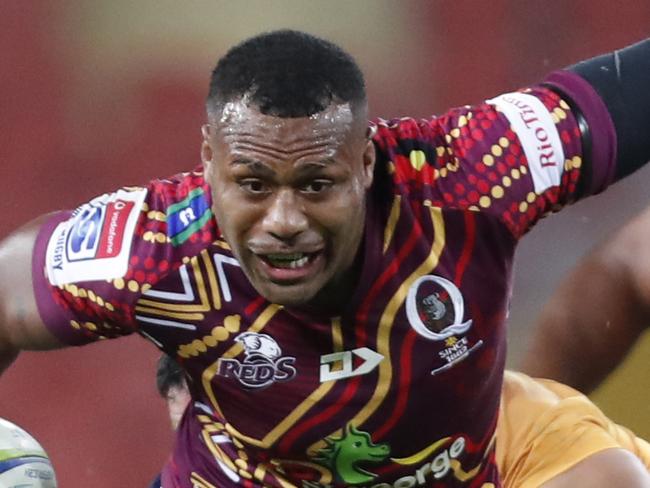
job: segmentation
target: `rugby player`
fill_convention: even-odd
[[[176,430],[182,416],[191,400],[191,395],[188,387],[184,370],[181,367],[174,359],[164,353],[158,360],[156,371],[156,386],[159,394],[165,401],[171,424],[172,430]],[[151,484],[149,488],[161,488],[161,480],[159,475]]]
[[[603,484],[607,481],[612,486],[633,486],[644,480],[650,480],[650,445],[625,428],[612,422],[584,395],[569,387],[550,380],[532,378],[522,373],[505,370],[497,432],[496,459],[502,482],[506,488],[536,487],[553,488],[572,488],[576,486],[589,486],[595,482]],[[162,355],[157,366],[156,381],[159,394],[165,399],[174,430],[191,399],[183,370],[170,356]],[[159,478],[150,488],[160,488]]]
[[[179,424],[181,418],[190,400],[190,393],[186,381],[184,371],[174,359],[164,353],[159,359],[156,372],[156,383],[157,389],[161,397],[165,400],[170,419],[172,429],[176,430]]]
[[[0,348],[5,366],[23,349],[42,349],[81,344],[136,332],[179,361],[189,376],[193,402],[179,424],[176,447],[161,476],[164,487],[293,486],[311,487],[500,486],[494,447],[505,355],[505,320],[510,289],[512,258],[518,239],[546,214],[580,198],[597,193],[649,160],[650,138],[645,137],[645,116],[650,106],[650,40],[552,73],[540,84],[424,120],[402,119],[368,121],[363,75],[351,57],[335,45],[303,33],[285,30],[259,35],[232,48],[218,63],[211,78],[201,152],[203,164],[192,171],[103,195],[71,211],[55,212],[19,230],[3,242],[0,259],[2,279]]]

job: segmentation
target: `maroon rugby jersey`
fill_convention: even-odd
[[[101,196],[71,212],[62,212],[45,225],[39,235],[34,256],[34,283],[41,315],[53,333],[65,343],[75,345],[137,332],[180,362],[190,375],[193,403],[183,417],[174,451],[163,473],[164,487],[361,487],[390,488],[459,486],[500,487],[494,456],[495,430],[505,357],[505,326],[513,254],[517,241],[538,219],[583,195],[602,190],[612,178],[614,136],[609,116],[592,88],[575,75],[562,72],[550,78],[585,115],[594,141],[589,172],[583,171],[583,153],[577,121],[567,102],[543,85],[498,97],[480,105],[463,107],[428,120],[403,119],[374,122],[379,174],[368,199],[361,280],[346,309],[332,316],[309,316],[268,302],[251,287],[222,237],[211,211],[210,191],[200,170]]]

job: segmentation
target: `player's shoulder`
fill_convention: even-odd
[[[149,194],[147,200],[149,208],[164,209],[172,205],[194,200],[199,196],[208,203],[210,198],[208,185],[204,177],[203,170],[200,166],[191,171],[178,173],[169,177],[153,179],[145,186]]]
[[[394,183],[407,182],[419,178],[420,170],[431,171],[438,158],[437,149],[444,144],[445,133],[435,117],[428,119],[418,119],[411,117],[402,117],[390,119],[374,119],[370,124],[370,129],[377,154],[377,165],[387,165],[387,170]]]
[[[210,188],[204,177],[203,170],[199,167],[190,172],[180,173],[168,178],[153,180],[149,185],[145,211],[148,219],[159,220],[165,223],[164,233],[167,239],[173,246],[177,246],[191,239],[203,230],[208,231],[213,230],[214,219],[211,207],[211,199]]]
[[[412,117],[402,117],[389,119],[377,118],[372,120],[369,125],[373,135],[373,140],[380,148],[384,148],[399,145],[400,142],[409,141],[427,140],[441,132],[437,115],[427,119],[419,119]]]
[[[59,221],[49,236],[46,251],[46,264],[47,274],[52,284],[59,285],[82,281],[116,279],[127,276],[134,264],[147,258],[149,262],[159,260],[170,264],[186,256],[194,255],[215,239],[217,231],[211,208],[210,190],[203,177],[202,171],[198,169],[190,172],[180,173],[169,178],[152,180],[146,185],[134,187],[123,187],[113,192],[103,194],[81,205],[70,213],[63,213],[56,217]]]

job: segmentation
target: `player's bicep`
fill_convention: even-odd
[[[597,250],[592,259],[602,263],[617,273],[618,286],[625,287],[632,294],[632,298],[637,302],[637,311],[645,319],[650,319],[650,248],[648,244],[650,237],[650,207],[629,222]]]
[[[541,488],[572,488],[577,486],[595,488],[608,488],[614,486],[630,488],[650,488],[650,476],[646,468],[636,456],[624,449],[608,449],[592,455],[577,464],[570,469],[541,485]]]
[[[32,277],[32,254],[39,229],[48,216],[44,216],[34,220],[4,239],[0,245],[0,317],[0,341],[16,349],[50,349],[62,346],[60,342],[51,334],[41,319],[38,309],[34,292]]]

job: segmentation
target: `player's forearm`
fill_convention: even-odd
[[[545,83],[560,94],[570,106],[580,128],[582,139],[582,155],[583,169],[579,184],[579,193],[584,196],[600,192],[611,183],[633,172],[650,160],[650,140],[647,136],[647,115],[650,110],[650,91],[646,89],[650,84],[650,38],[631,46],[590,59],[551,74],[546,78]]]
[[[533,376],[550,377],[586,392],[593,390],[624,357],[647,325],[648,313],[634,281],[630,268],[610,256],[605,249],[593,254],[579,265],[560,286],[546,305],[535,327],[521,370]]]
[[[615,176],[618,179],[630,173],[650,160],[650,139],[647,135],[647,116],[650,104],[650,38],[632,45],[582,62],[568,68],[587,80],[596,90],[607,107],[615,127],[617,143]]]
[[[650,476],[647,469],[641,460],[631,452],[622,448],[602,450],[589,456],[552,479],[542,484],[540,488],[572,488],[577,486],[591,488],[609,488],[613,486],[631,488],[650,488]]]
[[[42,216],[29,223],[0,242],[0,312],[0,370],[6,368],[15,358],[20,350],[44,350],[57,348],[62,346],[58,340],[52,335],[43,323],[37,304],[32,279],[32,252],[34,248],[38,230],[48,216]]]

